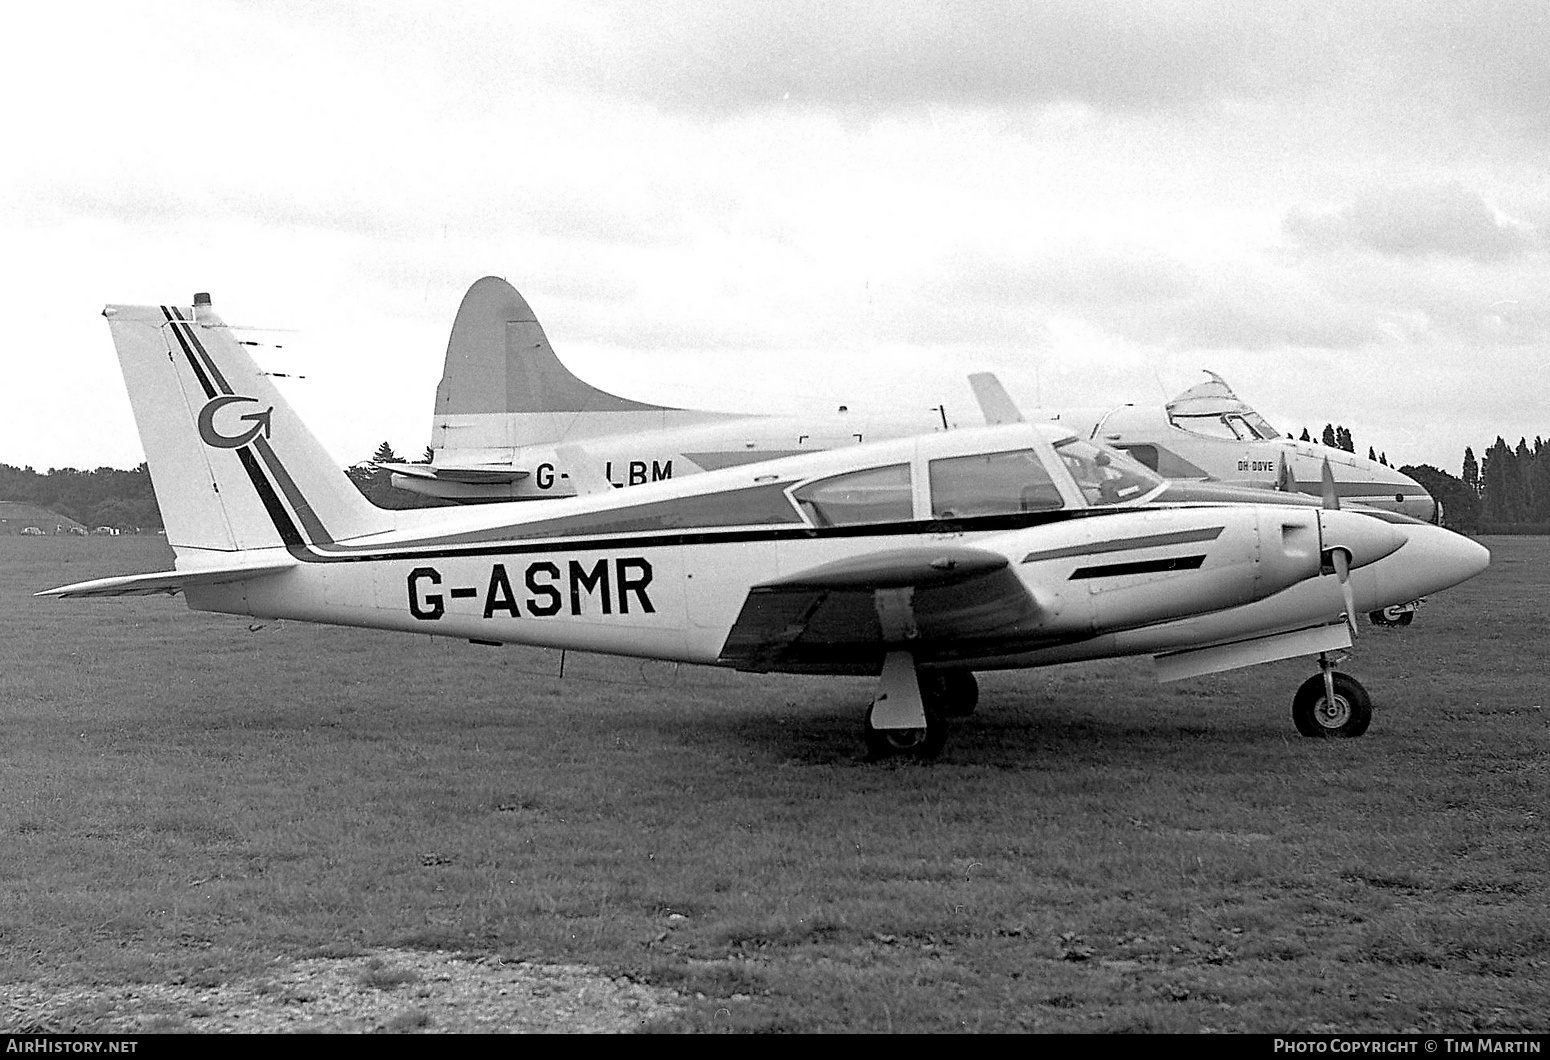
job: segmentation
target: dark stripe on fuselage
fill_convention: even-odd
[[[307,542],[297,529],[269,483],[264,477],[253,454],[246,445],[235,450],[269,516],[287,549],[295,558],[306,559],[308,555],[305,550]]]
[[[1206,558],[1204,554],[1200,555],[1094,566],[1079,568],[1072,573],[1069,580],[1087,580],[1101,578],[1199,569]]]
[[[335,547],[334,540],[304,495],[294,482],[286,468],[265,437],[256,437],[252,443],[279,489],[291,506],[301,523],[309,542],[318,548],[331,549]]]
[[[184,323],[187,336],[199,353],[221,393],[230,394],[235,393],[226,380],[214,358],[210,356],[203,346],[194,330],[194,320],[182,318],[175,306],[172,311],[175,318]]]
[[[170,331],[177,339],[207,399],[215,398],[217,392],[205,370],[191,348],[182,330],[177,326],[181,318],[166,306],[161,306],[163,313],[171,325]]]
[[[773,527],[726,530],[682,531],[662,534],[566,539],[546,541],[508,540],[465,546],[436,546],[428,542],[411,542],[396,546],[339,546],[327,553],[296,554],[296,558],[308,562],[351,562],[538,554],[561,552],[653,548],[869,537],[889,538],[910,536],[992,532],[1027,528],[1087,518],[1098,518],[1148,510],[1144,508],[1108,507],[941,521],[933,520],[837,527]]]
[[[1214,527],[1098,542],[1039,552],[1030,553],[1022,559],[1024,563],[1154,547],[1215,540],[1226,527]]]

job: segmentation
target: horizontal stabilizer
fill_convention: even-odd
[[[510,466],[467,466],[382,462],[374,462],[374,466],[411,478],[478,485],[511,483],[528,478],[531,472]]]
[[[296,560],[286,559],[257,564],[238,565],[183,571],[172,571],[97,579],[42,591],[34,595],[62,598],[132,596],[162,594],[173,595],[189,586],[230,583],[282,572],[296,566]]]

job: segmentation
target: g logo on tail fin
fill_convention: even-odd
[[[245,414],[239,418],[244,421],[252,421],[252,426],[238,435],[228,436],[217,431],[214,424],[214,418],[217,412],[226,405],[239,402],[252,402],[256,404],[259,399],[234,395],[224,395],[211,399],[200,411],[197,421],[200,436],[207,445],[220,448],[237,448],[252,442],[261,432],[267,439],[271,432],[272,405],[263,411]]]

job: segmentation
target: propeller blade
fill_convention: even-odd
[[[1335,549],[1330,553],[1345,605],[1345,619],[1353,640],[1358,637],[1355,613],[1354,591],[1350,581],[1349,559],[1344,549]]]
[[[1334,476],[1327,456],[1323,459],[1322,474],[1322,495],[1323,507],[1328,510],[1339,510],[1340,506],[1338,496],[1336,492]]]

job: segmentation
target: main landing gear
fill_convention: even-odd
[[[1354,678],[1334,670],[1334,663],[1327,652],[1320,655],[1321,673],[1310,678],[1298,689],[1293,701],[1292,716],[1299,733],[1308,737],[1343,738],[1360,736],[1366,732],[1371,720],[1371,700],[1365,688]]]
[[[877,693],[866,715],[865,738],[870,756],[875,759],[897,756],[929,759],[939,754],[945,744],[949,726],[948,719],[968,716],[978,703],[978,684],[972,672],[965,670],[936,670],[917,672],[912,655],[906,652],[890,652],[886,658]]]

